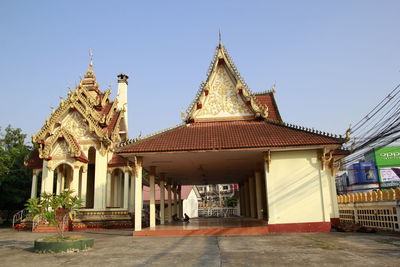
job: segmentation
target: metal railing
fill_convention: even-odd
[[[226,207],[199,207],[198,209],[198,213],[199,217],[222,217],[239,216],[239,210],[238,208]]]
[[[14,228],[16,224],[20,222],[28,216],[26,215],[30,212],[26,209],[24,209],[17,212],[17,213],[13,215],[12,226],[12,228]]]

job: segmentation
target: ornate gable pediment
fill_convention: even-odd
[[[61,126],[74,136],[76,140],[80,141],[83,140],[97,140],[98,138],[97,136],[90,131],[90,128],[84,117],[78,112],[76,111],[72,111],[61,121]]]
[[[183,119],[187,122],[198,121],[217,121],[240,120],[249,120],[261,117],[268,118],[268,107],[261,104],[256,98],[241,77],[223,45],[220,43],[216,50],[216,53],[209,69],[207,80],[200,88],[195,99],[192,104],[188,109],[186,115]]]
[[[47,138],[47,140],[39,145],[39,157],[47,159],[51,157],[52,154],[57,151],[64,155],[69,155],[72,157],[80,157],[82,152],[78,143],[70,132],[64,128],[61,127],[56,130],[54,134]]]

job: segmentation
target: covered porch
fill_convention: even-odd
[[[187,222],[180,221],[178,222],[168,222],[163,225],[160,225],[155,228],[146,228],[141,231],[134,232],[134,236],[191,236],[228,235],[259,235],[268,234],[267,222],[264,220],[260,220],[252,218],[238,217],[230,217],[226,218],[194,218]]]
[[[219,232],[226,234],[233,233],[267,233],[266,225],[268,217],[266,179],[266,171],[268,167],[268,153],[261,150],[233,150],[229,151],[190,151],[170,153],[144,153],[139,155],[121,154],[135,163],[135,230],[134,235],[156,235],[176,233],[195,235],[206,235]],[[224,218],[201,218],[191,219],[189,223],[177,222],[172,218],[176,215],[179,220],[183,218],[181,195],[181,187],[185,185],[206,185],[209,184],[239,184],[239,193],[240,217]],[[149,228],[143,228],[141,212],[143,206],[142,187],[142,177],[143,169],[149,171],[147,178],[150,192],[149,211]],[[159,210],[156,209],[156,191],[159,191]],[[262,227],[257,231],[245,231],[245,229],[253,227]]]

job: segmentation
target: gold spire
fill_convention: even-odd
[[[90,61],[88,70],[84,77],[87,78],[95,78],[93,67],[93,53],[92,49],[89,49],[89,51]]]
[[[219,46],[221,49],[222,46],[222,42],[221,31],[219,28]]]

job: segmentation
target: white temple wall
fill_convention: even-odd
[[[317,157],[317,150],[306,150],[304,151],[292,151],[272,152],[271,157],[270,170],[267,176],[267,182],[269,213],[269,224],[317,222],[329,221],[330,208],[329,205],[330,201],[329,186],[327,175],[327,171],[321,171],[321,164]],[[323,199],[326,200],[324,205]]]

